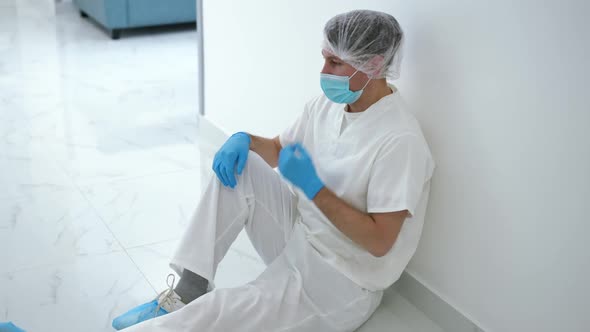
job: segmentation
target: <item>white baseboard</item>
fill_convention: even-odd
[[[457,309],[418,279],[410,272],[406,269],[394,286],[398,293],[405,298],[445,331],[452,332],[491,332],[485,329]]]

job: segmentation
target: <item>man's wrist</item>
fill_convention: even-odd
[[[231,136],[239,136],[237,135],[245,137],[248,139],[248,144],[250,145],[252,141],[252,139],[251,135],[246,132],[237,132]]]
[[[325,186],[321,180],[316,177],[311,180],[311,182],[307,184],[306,188],[304,191],[305,194],[309,200],[313,200],[317,195]]]
[[[317,193],[312,200],[316,205],[324,199],[329,191],[327,187],[323,186]]]
[[[248,142],[248,149],[249,151],[252,147],[252,135],[249,134],[245,132],[237,132],[232,135],[232,136],[236,136],[243,137],[247,138]]]

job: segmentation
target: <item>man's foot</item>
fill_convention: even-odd
[[[16,326],[11,322],[0,322],[0,332],[26,332]]]
[[[175,274],[169,274],[167,279],[168,289],[160,293],[153,301],[145,303],[134,308],[113,320],[112,325],[116,330],[120,330],[147,320],[173,312],[185,306],[180,297],[174,290]],[[172,281],[169,282],[171,277]]]

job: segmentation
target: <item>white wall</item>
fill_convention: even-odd
[[[431,0],[397,1],[362,1],[362,8],[383,10],[396,16],[407,33],[407,45],[401,79],[396,84],[415,109],[439,165],[433,183],[429,210],[421,244],[407,271],[488,331],[580,331],[590,329],[590,262],[588,205],[590,201],[590,115],[588,81],[590,77],[588,1],[516,1],[505,0],[489,1]],[[358,7],[361,2],[346,0],[312,1],[308,0],[290,1],[255,0],[248,1],[204,0],[205,110],[207,118],[230,132],[245,130],[267,136],[275,136],[298,115],[305,100],[319,92],[318,75],[321,68],[320,46],[323,23],[337,13]]]

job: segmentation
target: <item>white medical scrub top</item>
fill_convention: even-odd
[[[394,93],[382,98],[363,112],[345,117],[346,105],[333,103],[323,95],[313,99],[305,105],[304,111],[292,126],[286,129],[279,137],[282,146],[297,142],[302,143],[311,155],[319,177],[330,190],[353,207],[366,213],[381,213],[408,210],[410,214],[405,221],[391,250],[384,257],[376,257],[354,242],[334,226],[330,220],[299,189],[294,189],[298,197],[298,208],[308,241],[328,263],[363,288],[374,291],[383,290],[398,280],[416,250],[421,233],[429,194],[430,182],[435,166],[430,150],[414,115],[407,110],[397,89],[391,84]]]

